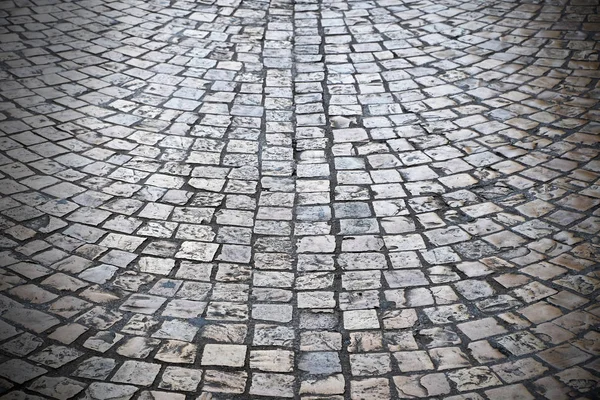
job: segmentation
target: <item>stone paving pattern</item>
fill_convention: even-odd
[[[0,269],[0,399],[104,399],[183,400],[288,398],[327,399],[591,399],[598,395],[600,378],[599,288],[600,232],[600,84],[600,10],[598,0],[504,1],[363,0],[359,1],[271,0],[140,1],[136,0],[7,0],[0,2]]]

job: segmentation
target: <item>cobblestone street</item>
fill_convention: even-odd
[[[366,0],[360,1],[294,0],[3,0],[0,5],[0,399],[173,400],[249,399],[366,400],[429,398],[452,400],[597,399],[600,391],[600,61],[600,4],[598,0]]]

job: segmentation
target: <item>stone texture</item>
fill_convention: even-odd
[[[453,2],[375,0],[369,2],[279,1],[125,2],[95,1],[4,1],[0,8],[0,391],[2,398],[163,399],[271,398],[342,399],[450,398],[588,398],[598,392],[598,325],[600,194],[598,86],[600,33],[597,3],[589,0],[550,2],[501,1]]]

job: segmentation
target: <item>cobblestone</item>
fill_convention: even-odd
[[[199,2],[120,0],[5,0],[0,5],[0,399],[165,399],[184,400],[289,398],[342,400],[423,398],[464,399],[593,399],[600,389],[599,239],[600,223],[599,3],[593,0],[517,1],[309,0],[205,0]]]

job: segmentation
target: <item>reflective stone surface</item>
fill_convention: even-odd
[[[600,219],[599,4],[595,0],[519,1],[424,1],[210,0],[203,1],[9,0],[0,3],[0,399],[151,399],[190,400],[268,398],[335,399],[591,399],[597,396],[600,377],[599,245]]]

